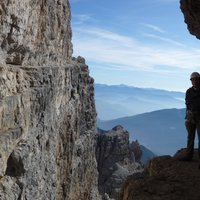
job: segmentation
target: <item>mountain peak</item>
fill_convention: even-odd
[[[118,125],[114,127],[111,129],[114,131],[120,131],[124,132],[126,130],[120,125]]]

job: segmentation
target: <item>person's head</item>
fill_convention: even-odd
[[[198,72],[194,72],[190,75],[190,79],[191,81],[193,86],[195,87],[199,87],[200,85],[200,74]]]

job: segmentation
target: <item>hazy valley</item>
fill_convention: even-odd
[[[183,92],[179,92],[169,91],[151,88],[142,88],[132,87],[125,85],[113,85],[95,84],[95,95],[96,105],[98,116],[101,120],[109,120],[123,117],[130,116],[153,111],[158,110],[172,108],[185,108],[184,101],[185,95]]]
[[[129,131],[131,140],[138,140],[143,145],[158,155],[168,154],[172,155],[179,149],[186,146],[186,132],[184,124],[185,111],[184,104],[184,93],[180,92],[174,92],[156,89],[148,89],[131,87],[123,85],[114,86],[110,86],[97,84],[95,87],[96,91],[96,103],[98,115],[98,127],[105,130],[108,130],[119,124],[121,125]],[[100,120],[110,118],[114,118],[110,120]]]

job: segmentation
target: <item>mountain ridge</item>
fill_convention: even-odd
[[[132,116],[119,118],[114,120],[102,121],[98,120],[98,127],[105,130],[109,129],[119,124],[126,128],[129,131],[131,140],[137,140],[143,145],[148,148],[156,154],[159,155],[165,155],[167,154],[172,155],[179,149],[186,145],[186,130],[184,125],[185,109],[178,109],[172,108],[174,109],[166,109],[155,111],[145,113]]]
[[[165,91],[170,92],[175,93],[173,92],[178,93],[184,93],[184,92],[176,90],[170,90],[158,88],[148,87],[141,87],[129,85],[123,84],[111,84],[99,83],[95,83],[96,86],[100,86],[111,87],[120,86],[118,87],[124,88],[124,87],[128,88],[132,89],[131,88],[139,89],[143,90],[142,89],[146,90],[150,90]]]
[[[132,86],[122,85],[113,85],[99,84],[95,84],[95,95],[96,105],[98,116],[101,120],[109,120],[118,118],[122,117],[135,115],[158,110],[170,108],[184,108],[185,106],[184,99],[186,95],[182,92],[169,91],[160,89],[150,88],[140,88]]]

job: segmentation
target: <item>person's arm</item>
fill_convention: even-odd
[[[190,94],[190,90],[189,88],[186,92],[185,98],[186,110],[190,109],[189,108],[190,97],[189,92]]]

